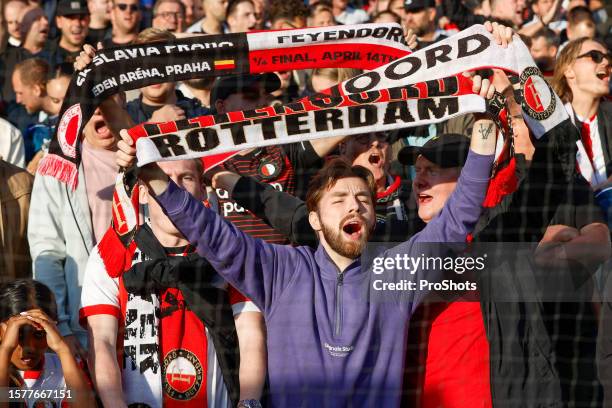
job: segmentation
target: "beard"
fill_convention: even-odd
[[[554,68],[554,63],[555,61],[549,58],[540,58],[534,59],[534,63],[535,62],[537,67],[543,72],[548,71],[552,71]]]
[[[326,241],[331,248],[340,255],[347,258],[354,259],[360,256],[368,241],[371,231],[367,229],[367,224],[365,218],[360,215],[348,215],[342,219],[336,229],[326,224],[322,223],[322,233]],[[342,235],[343,230],[342,227],[348,219],[358,218],[361,222],[363,231],[361,237],[355,241],[345,239]]]

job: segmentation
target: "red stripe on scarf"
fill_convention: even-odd
[[[396,48],[383,46],[379,44],[353,43],[344,44],[325,44],[296,47],[280,47],[275,49],[259,50],[253,50],[249,52],[249,65],[251,73],[295,70],[327,67],[332,68],[338,67],[371,70],[391,62],[395,59],[407,56],[409,52]]]
[[[388,196],[394,193],[400,186],[401,182],[401,178],[398,176],[396,176],[392,185],[388,187],[385,191],[381,192],[377,192],[376,196],[377,200]]]

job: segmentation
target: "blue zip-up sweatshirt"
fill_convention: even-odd
[[[315,251],[307,247],[294,247],[270,244],[246,234],[171,182],[168,189],[156,198],[174,224],[227,281],[250,298],[264,313],[267,331],[268,368],[272,406],[278,407],[399,407],[402,386],[404,357],[408,321],[425,292],[414,292],[412,302],[368,302],[364,294],[370,285],[371,272],[362,269],[358,260],[341,272],[330,259],[322,246]],[[470,151],[456,188],[441,213],[420,232],[407,241],[388,251],[387,256],[398,254],[422,255],[425,246],[418,243],[445,242],[464,242],[479,218],[488,182],[493,156],[483,156]],[[424,275],[418,272],[404,278],[416,281]],[[440,277],[427,276],[430,281]]]

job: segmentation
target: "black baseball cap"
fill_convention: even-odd
[[[210,101],[212,107],[219,100],[224,100],[230,95],[244,92],[246,90],[263,90],[267,95],[277,90],[281,87],[280,77],[273,73],[266,73],[262,74],[249,74],[234,76],[230,76],[220,77],[216,79],[212,87]]]
[[[60,0],[58,3],[56,13],[57,16],[86,15],[90,14],[86,0]]]
[[[443,168],[462,167],[467,159],[470,143],[470,139],[464,135],[458,134],[444,134],[439,136],[434,137],[426,142],[423,146],[406,146],[401,149],[398,154],[398,161],[404,165],[414,165],[419,155],[423,155],[425,158]]]
[[[436,7],[435,2],[434,0],[404,0],[404,9],[407,11],[418,11],[427,8],[434,8]]]

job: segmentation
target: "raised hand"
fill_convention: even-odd
[[[96,50],[93,46],[88,44],[84,44],[83,49],[79,54],[76,59],[74,65],[75,70],[82,70],[86,68],[93,60],[95,56]],[[97,49],[100,50],[102,49],[102,43],[98,43]]]
[[[486,99],[491,99],[495,93],[496,89],[489,79],[483,78],[479,75],[475,75],[472,79],[473,83],[472,90],[475,94],[477,94]]]
[[[46,333],[47,344],[50,349],[57,353],[71,351],[70,348],[61,335],[58,330],[55,322],[40,309],[33,309],[24,313],[23,316],[30,321],[36,323],[37,326],[43,329]]]
[[[136,151],[133,140],[129,135],[127,129],[120,130],[120,135],[121,139],[119,140],[117,145],[118,149],[116,155],[116,162],[119,167],[128,168],[132,167],[136,161]]]
[[[418,44],[417,41],[417,37],[413,30],[404,26],[402,26],[404,33],[404,38],[409,48],[413,51],[417,48]]]
[[[166,122],[179,120],[187,118],[186,117],[184,110],[176,105],[168,104],[153,112],[150,122]]]
[[[492,33],[495,40],[497,44],[505,48],[511,43],[513,38],[514,32],[511,28],[500,24],[496,22],[491,22],[487,21],[484,25],[487,30]]]
[[[1,324],[3,329],[2,338],[0,345],[0,350],[3,350],[10,354],[16,349],[19,344],[20,329],[25,326],[28,325],[40,330],[40,327],[24,315],[16,315]]]

